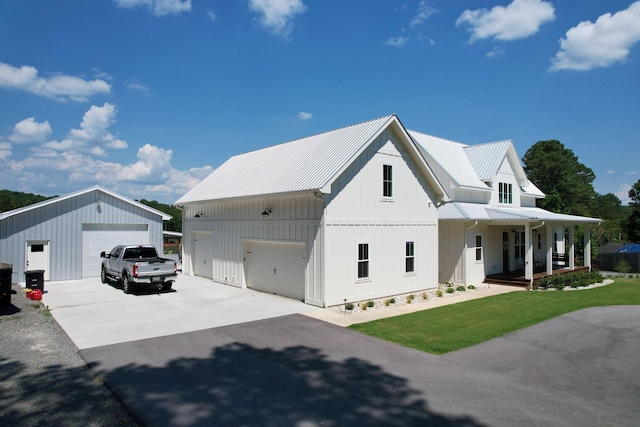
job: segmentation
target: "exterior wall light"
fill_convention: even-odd
[[[273,211],[269,208],[265,208],[263,212],[260,214],[264,217],[268,217],[271,213]]]

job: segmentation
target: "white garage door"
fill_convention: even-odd
[[[194,275],[213,279],[213,232],[194,232],[194,256],[193,261]]]
[[[306,252],[304,243],[291,243],[256,241],[246,241],[244,245],[245,270],[247,287],[258,290],[302,300],[305,296],[305,280]]]
[[[96,277],[100,275],[100,269],[102,260],[99,255],[103,251],[109,253],[114,246],[121,245],[148,244],[149,242],[148,224],[83,224],[82,241],[82,277]]]

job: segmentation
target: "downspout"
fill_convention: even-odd
[[[468,243],[468,239],[467,232],[478,225],[478,221],[476,220],[474,224],[464,229],[465,249],[463,254],[464,258],[463,260],[464,272],[464,281],[465,287],[468,283],[468,278],[469,270],[467,262]]]
[[[533,290],[533,277],[535,273],[535,261],[532,265],[532,273],[531,275],[529,288]],[[530,228],[530,231],[532,231],[542,227],[546,224],[544,220],[540,225],[536,226]],[[533,239],[531,239],[531,245],[532,261],[534,261],[533,250]]]

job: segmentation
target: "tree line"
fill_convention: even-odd
[[[580,162],[576,155],[557,140],[537,141],[525,154],[522,159],[524,169],[529,179],[547,196],[537,201],[538,207],[557,213],[585,216],[603,219],[603,223],[592,231],[592,246],[598,247],[608,243],[640,243],[640,180],[634,184],[629,193],[631,201],[629,206],[622,206],[621,200],[615,194],[598,194],[592,186],[596,176],[591,169]]]

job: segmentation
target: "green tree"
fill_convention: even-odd
[[[631,188],[628,193],[629,197],[631,200],[629,204],[630,206],[639,207],[640,207],[640,180],[638,180]]]
[[[590,207],[596,194],[593,185],[595,175],[592,170],[578,161],[578,157],[569,149],[565,148],[563,144],[557,140],[537,141],[527,152],[522,159],[525,171],[529,179],[549,197],[539,200],[538,206],[555,212],[579,215],[589,215]]]
[[[17,192],[4,189],[0,191],[0,212],[4,212],[30,205],[52,198],[29,193]]]
[[[624,223],[624,227],[629,241],[636,243],[640,243],[640,179],[630,188],[628,195],[631,200],[629,205],[632,209],[632,213],[626,220]]]
[[[164,227],[165,231],[182,232],[182,210],[173,205],[169,205],[155,201],[151,201],[143,199],[142,198],[139,202],[160,211],[172,216],[172,219],[164,222]]]
[[[591,207],[590,216],[606,220],[592,230],[592,235],[595,240],[594,244],[601,246],[608,243],[620,241],[623,232],[622,225],[624,217],[623,210],[620,199],[612,193],[609,193],[604,195],[596,194]]]

